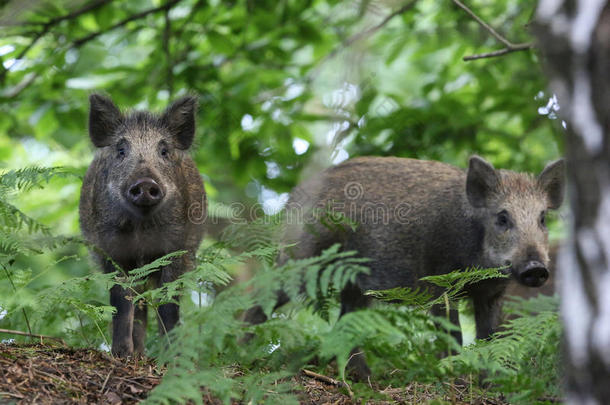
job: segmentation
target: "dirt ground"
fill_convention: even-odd
[[[126,361],[120,361],[103,352],[90,349],[77,349],[37,344],[0,344],[0,404],[133,404],[145,399],[149,391],[159,384],[162,376],[151,359],[141,359]],[[452,387],[450,396],[439,398],[427,390],[430,388],[420,384],[410,384],[405,387],[394,387],[376,388],[377,392],[384,395],[387,400],[379,400],[368,403],[384,404],[388,403],[409,404],[426,403],[435,399],[435,403],[474,404],[498,404],[503,403],[487,398],[471,397],[466,388]],[[327,404],[340,405],[353,403],[348,386],[327,376],[305,370],[292,379],[301,387],[298,394],[302,404]],[[205,395],[205,403],[221,403],[209,396]]]

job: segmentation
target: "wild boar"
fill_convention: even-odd
[[[564,160],[558,160],[547,165],[537,178],[528,174],[496,169],[482,158],[472,156],[467,171],[441,162],[391,157],[363,157],[352,159],[329,169],[295,189],[287,205],[288,218],[301,218],[300,224],[289,225],[285,241],[297,244],[281,253],[279,261],[316,256],[335,243],[340,243],[345,250],[354,250],[369,260],[370,274],[359,276],[356,283],[347,286],[341,293],[341,315],[369,305],[370,298],[362,293],[368,290],[380,290],[398,287],[415,287],[421,284],[420,278],[473,267],[486,268],[504,267],[519,283],[531,287],[541,286],[549,276],[548,234],[545,219],[548,210],[560,208],[564,192]],[[469,285],[465,293],[473,300],[477,338],[484,339],[493,333],[498,323],[501,298],[509,280],[496,278]],[[328,226],[315,218],[323,210],[341,212],[356,228]],[[249,323],[259,323],[266,319],[260,307],[247,311],[245,318]],[[351,364],[361,379],[369,373],[362,358],[354,357]],[[458,312],[453,310],[450,315],[453,322],[458,323]],[[286,295],[280,292],[278,306],[287,300]]]
[[[203,221],[207,208],[205,188],[198,170],[189,153],[195,134],[196,98],[189,96],[177,100],[160,115],[139,111],[122,113],[109,98],[94,93],[90,98],[89,131],[90,139],[96,148],[95,156],[84,177],[79,208],[81,229],[84,236],[94,247],[91,253],[106,273],[116,271],[113,261],[125,272],[142,266],[171,252],[185,249],[187,253],[150,276],[151,281],[158,286],[176,280],[180,275],[194,267],[195,254],[204,233]],[[115,284],[110,290],[110,302],[116,309],[112,322],[112,353],[123,357],[143,353],[147,319],[147,307],[141,302],[134,305],[131,299],[134,293]],[[175,296],[175,303],[161,304],[158,309],[159,331],[163,334],[172,329],[179,320],[179,307]]]

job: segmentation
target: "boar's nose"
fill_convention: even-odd
[[[132,183],[127,192],[127,199],[133,204],[140,207],[152,206],[158,204],[163,199],[164,195],[162,188],[157,182],[150,178],[147,177],[138,179],[133,185]]]
[[[541,263],[537,261],[531,261],[526,264],[524,270],[520,273],[519,278],[522,283],[527,286],[532,287],[538,287],[543,285],[549,277],[549,273],[546,267]]]

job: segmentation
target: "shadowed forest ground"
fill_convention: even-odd
[[[76,349],[38,344],[0,344],[0,404],[65,404],[69,403],[96,404],[135,404],[146,398],[147,394],[159,384],[163,374],[150,359],[140,359],[128,361],[120,361],[103,352],[90,349]],[[505,402],[479,394],[469,393],[468,386],[452,385],[446,397],[438,398],[430,386],[419,384],[410,384],[404,387],[377,387],[373,382],[372,387],[379,397],[366,403],[384,404],[394,403],[405,404],[428,403],[481,404],[501,404]],[[300,388],[299,399],[302,404],[345,404],[360,403],[350,398],[349,389],[340,382],[328,377],[313,373],[303,372],[292,379]],[[223,402],[208,395],[202,387],[202,398],[205,404],[219,404]]]

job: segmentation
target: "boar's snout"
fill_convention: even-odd
[[[161,202],[165,195],[163,188],[154,180],[148,177],[144,177],[139,179],[127,188],[126,197],[129,202],[138,208],[143,209],[151,208]]]
[[[523,270],[518,277],[520,282],[525,285],[531,287],[539,287],[543,285],[549,277],[549,272],[545,266],[541,262],[537,261],[528,261]]]

